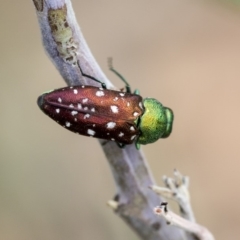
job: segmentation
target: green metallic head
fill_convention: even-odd
[[[163,106],[160,102],[155,99],[151,98],[147,98],[143,100],[144,108],[145,106],[145,111],[143,115],[141,116],[139,124],[139,128],[141,132],[141,133],[136,143],[138,149],[140,144],[145,144],[152,143],[156,141],[160,138],[166,138],[171,134],[173,121],[174,117],[172,110],[168,108]]]

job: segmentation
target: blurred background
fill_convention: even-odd
[[[107,57],[113,56],[115,68],[125,76],[134,88],[140,89],[142,96],[156,98],[174,110],[175,118],[173,133],[168,139],[142,147],[158,184],[162,184],[162,175],[171,175],[174,168],[189,176],[192,201],[197,221],[211,230],[217,240],[232,239],[239,239],[240,235],[240,195],[239,188],[240,148],[239,144],[240,128],[240,6],[237,1],[192,0],[144,1],[81,1],[73,0],[73,6],[84,35],[95,57],[106,74],[120,89],[124,85],[107,69]],[[115,193],[115,186],[107,163],[96,139],[76,135],[58,126],[38,109],[36,99],[44,91],[65,86],[64,82],[44,52],[34,7],[31,1],[2,1],[0,11],[1,46],[0,72],[0,240],[77,240],[81,239],[102,240],[139,239],[126,224],[106,206],[106,201],[112,198]]]

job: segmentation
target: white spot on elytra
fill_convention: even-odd
[[[113,138],[110,139],[113,141],[115,141],[115,139]]]
[[[74,86],[70,86],[70,89],[74,88],[72,87]]]
[[[142,110],[143,108],[142,102],[139,102],[139,106]]]
[[[59,113],[60,111],[60,109],[56,109],[56,113]]]
[[[77,94],[79,92],[77,91],[79,90],[75,89],[73,90],[74,94]]]
[[[86,98],[82,100],[82,103],[87,103],[88,101],[88,99]]]
[[[103,91],[97,91],[96,94],[96,96],[100,97],[105,95]]]
[[[118,99],[118,97],[116,97],[112,100],[115,101],[119,100]]]
[[[91,111],[94,112],[95,112],[95,108],[92,108]]]
[[[135,129],[132,125],[130,128],[131,131],[134,131]]]
[[[118,107],[114,105],[113,106],[112,104],[111,109],[113,113],[118,113]]]
[[[90,118],[90,114],[85,114],[84,117],[84,119]]]
[[[94,127],[97,125],[95,124],[91,125]]]
[[[119,95],[123,97],[125,94],[126,93],[119,93]]]
[[[139,113],[135,112],[134,111],[133,116],[138,116],[138,114]]]
[[[137,135],[133,135],[131,138],[132,141],[136,136]]]
[[[88,107],[84,107],[84,110],[88,110]]]
[[[72,108],[74,107],[73,104],[70,104],[69,107]]]
[[[107,124],[107,128],[110,129],[114,128],[116,125],[116,123],[114,122],[108,122]]]
[[[77,114],[79,112],[75,111],[72,111],[71,113],[73,116]]]
[[[119,133],[119,137],[121,137],[125,135],[123,134],[125,133],[121,132]]]
[[[95,131],[91,129],[88,129],[87,132],[88,135],[93,136],[95,135]]]
[[[84,84],[83,86],[82,84],[82,88],[85,88]]]
[[[74,118],[74,121],[77,121],[77,118]]]
[[[78,105],[78,109],[82,109],[82,105],[79,103]]]
[[[131,106],[130,105],[129,101],[128,103],[127,101],[127,107]]]
[[[61,104],[62,100],[59,96],[58,101],[59,102],[60,102]]]
[[[65,123],[66,127],[70,127],[71,125],[71,123],[69,122],[67,122]]]

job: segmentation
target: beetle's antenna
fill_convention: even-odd
[[[121,74],[116,71],[113,67],[112,61],[113,63],[113,61],[111,57],[109,57],[108,60],[108,64],[109,70],[110,70],[116,74],[125,84],[126,92],[131,93],[131,88],[129,84]]]
[[[102,86],[102,88],[106,89],[107,88],[105,83],[91,76],[84,73],[83,72],[81,67],[80,64],[80,63],[78,59],[77,64],[78,66],[82,75],[82,76],[87,77],[101,84]]]

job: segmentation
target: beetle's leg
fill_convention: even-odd
[[[106,84],[103,82],[91,76],[84,73],[83,72],[80,65],[79,61],[77,61],[77,64],[79,68],[82,75],[82,76],[87,77],[101,84],[102,86],[102,88],[106,89]]]
[[[141,145],[139,143],[135,142],[136,149],[139,150]]]
[[[139,150],[141,145],[139,143],[135,142],[135,146],[137,150]],[[124,148],[125,146],[125,144],[119,143],[117,142],[118,147],[120,148]]]
[[[134,94],[139,95],[140,95],[140,92],[137,88],[134,92]]]
[[[120,148],[124,148],[125,146],[125,144],[119,143],[117,142],[118,147]]]
[[[110,70],[116,74],[125,84],[126,91],[127,93],[131,93],[131,88],[129,84],[121,74],[116,71],[113,67],[112,62],[112,58],[108,58],[108,62],[109,70]]]

